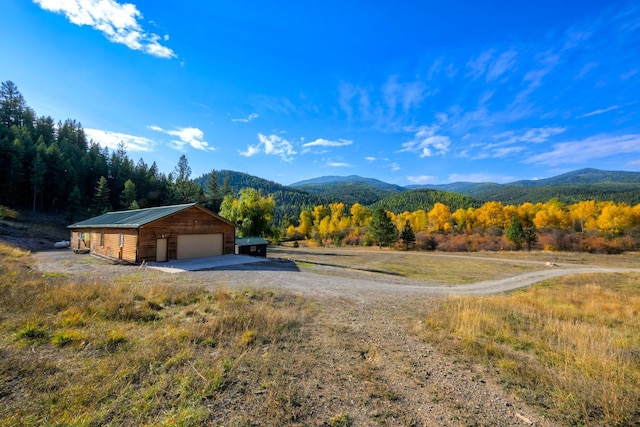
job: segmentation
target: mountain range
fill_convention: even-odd
[[[228,170],[217,171],[221,186],[226,176],[232,189],[235,193],[245,187],[253,187],[265,194],[273,194],[277,206],[276,219],[297,218],[301,209],[329,203],[342,202],[348,206],[357,203],[373,208],[382,207],[393,212],[412,211],[419,209],[430,210],[435,202],[444,203],[454,210],[460,207],[478,206],[487,201],[499,201],[505,204],[519,205],[525,202],[545,202],[553,198],[568,204],[586,200],[625,202],[632,205],[640,204],[640,172],[610,171],[587,168],[540,180],[522,180],[504,184],[488,182],[483,183],[461,182],[439,185],[408,186],[404,187],[371,178],[356,176],[324,176],[294,183],[287,186],[247,174]],[[204,185],[203,177],[198,180]]]
[[[355,176],[326,176],[291,184],[291,187],[304,190],[314,194],[323,195],[331,194],[348,185],[359,185],[365,188],[376,188],[380,194],[421,189],[428,189],[461,194],[484,201],[496,200],[506,204],[520,204],[526,202],[545,202],[554,197],[565,203],[573,203],[583,200],[609,200],[634,204],[640,203],[640,172],[614,171],[607,171],[590,168],[586,168],[544,179],[534,180],[522,180],[504,184],[488,182],[481,183],[461,182],[438,185],[417,185],[404,187],[396,186],[374,179]]]

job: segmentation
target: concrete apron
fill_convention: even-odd
[[[268,258],[248,256],[249,255],[231,255],[225,255],[209,257],[194,258],[179,260],[171,260],[167,262],[149,262],[144,264],[144,266],[169,273],[178,273],[188,271],[192,271],[207,270],[230,266],[269,261]]]

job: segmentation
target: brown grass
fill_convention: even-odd
[[[244,372],[278,366],[278,358],[270,364],[267,349],[282,342],[297,342],[300,328],[313,314],[311,306],[295,296],[264,291],[230,291],[220,288],[213,292],[189,285],[148,284],[135,274],[104,282],[79,281],[62,276],[51,277],[33,273],[21,260],[26,254],[0,246],[0,336],[0,425],[7,425],[198,425],[216,422],[212,408],[223,405],[224,389],[241,382]],[[263,408],[275,418],[287,418],[292,407],[288,405],[269,406],[268,401]],[[288,399],[286,390],[272,389],[269,384],[263,384],[274,397],[272,403]],[[260,385],[246,384],[258,390]]]
[[[483,361],[500,376],[504,386],[516,388],[527,401],[545,408],[550,416],[566,425],[619,426],[640,424],[640,309],[640,275],[584,275],[560,279],[506,295],[483,297],[451,297],[426,320],[423,334],[450,353],[461,352],[472,360]]]

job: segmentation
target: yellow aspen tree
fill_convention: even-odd
[[[518,217],[520,220],[517,207],[513,205],[507,205],[503,207],[503,214],[505,221],[502,225],[503,228],[506,229],[508,228],[511,222],[513,217]]]
[[[360,227],[366,224],[367,220],[368,213],[367,209],[360,204],[356,203],[351,206],[350,212],[353,226]]]
[[[306,237],[310,237],[311,235],[313,225],[312,222],[312,213],[305,209],[300,212],[300,217],[298,229],[299,233]]]
[[[408,211],[404,211],[396,216],[395,221],[396,219],[395,224],[399,231],[403,229],[407,221],[411,222],[411,219],[413,215],[412,213]]]
[[[578,231],[583,232],[586,230],[597,228],[597,220],[599,213],[599,209],[594,200],[588,200],[586,201],[582,201],[569,206],[569,214],[574,227]]]
[[[340,221],[343,215],[344,207],[344,203],[333,203],[329,204],[329,208],[331,213],[330,221],[329,232],[332,237],[337,237],[340,233]]]
[[[571,224],[570,216],[563,203],[561,203],[558,199],[554,198],[542,205],[542,207],[536,214],[533,220],[536,227],[540,229],[547,228],[569,228]]]
[[[633,207],[632,208],[632,221],[633,219],[632,227],[639,226],[640,226],[640,204],[638,204]]]
[[[505,221],[502,202],[491,201],[485,203],[475,211],[475,215],[477,226],[487,229],[496,228],[502,228]]]
[[[532,220],[539,209],[535,208],[537,206],[530,202],[525,202],[517,207],[517,213],[519,218],[523,221],[528,220]]]
[[[428,217],[429,223],[428,230],[432,232],[447,232],[451,231],[452,226],[452,222],[451,213],[449,207],[439,202],[436,202],[432,210],[428,212]]]
[[[454,223],[457,230],[460,231],[468,231],[467,228],[468,223],[467,220],[467,210],[463,208],[459,208],[454,212],[452,214],[452,219]]]
[[[298,229],[293,225],[289,225],[287,228],[286,232],[286,236],[287,238],[291,238],[295,237],[298,233]]]
[[[614,235],[620,234],[624,231],[630,228],[633,222],[632,211],[631,207],[625,203],[617,204],[613,202],[608,202],[602,209],[597,221],[598,227],[601,231],[610,233]]]
[[[312,212],[313,220],[313,226],[317,228],[318,226],[319,228],[320,223],[325,217],[329,215],[329,212],[327,208],[323,205],[319,205],[315,206]]]
[[[320,222],[318,226],[318,232],[321,238],[323,239],[327,239],[331,237],[331,220],[330,216],[326,215]]]
[[[428,216],[427,212],[422,209],[413,212],[410,220],[410,224],[412,228],[415,233],[422,231],[426,231],[428,227]]]

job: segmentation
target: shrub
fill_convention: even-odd
[[[19,214],[18,212],[8,207],[1,205],[0,206],[0,218],[7,218],[14,219],[18,218]]]
[[[17,338],[23,338],[35,340],[46,338],[49,332],[44,328],[40,326],[31,323],[27,323],[24,328],[17,332],[16,335]]]
[[[438,243],[435,238],[434,235],[425,231],[421,231],[415,234],[416,239],[415,243],[416,247],[422,250],[431,251],[437,250]]]

